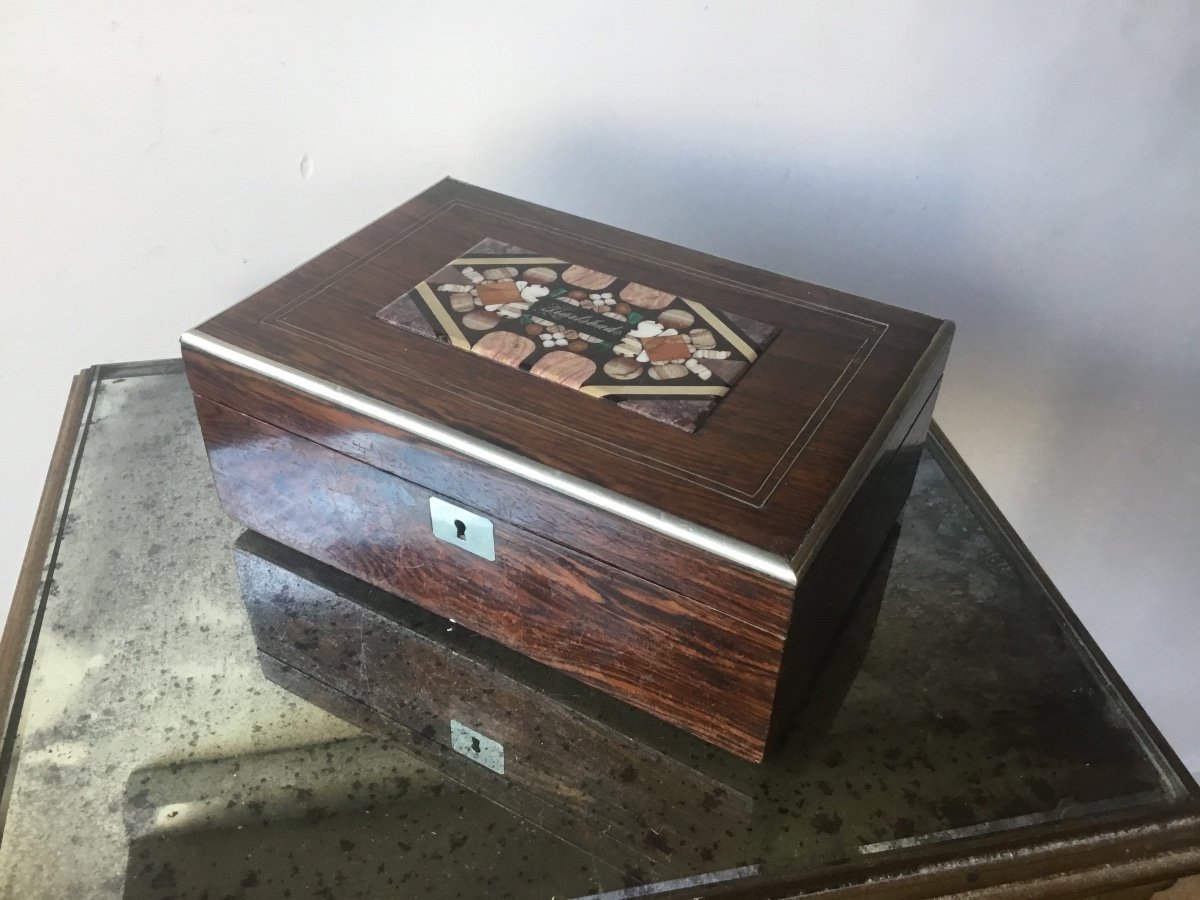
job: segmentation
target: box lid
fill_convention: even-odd
[[[477,461],[787,586],[793,585],[859,481],[888,429],[945,349],[953,327],[948,322],[666,244],[447,179],[268,287],[182,336],[185,351],[209,356],[353,414],[411,434],[458,457]]]

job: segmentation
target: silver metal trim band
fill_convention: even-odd
[[[423,439],[502,470],[521,478],[713,554],[790,586],[797,584],[796,574],[787,558],[773,555],[759,548],[663,512],[648,505],[456,431],[432,421],[236,346],[196,330],[181,334],[180,344],[223,360],[311,396],[413,434]]]

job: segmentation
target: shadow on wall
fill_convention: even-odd
[[[1022,348],[1032,326],[1027,312],[1034,303],[981,248],[980,206],[986,187],[952,180],[953,166],[939,167],[937,157],[922,160],[934,175],[897,179],[898,166],[884,157],[876,168],[847,164],[829,144],[805,157],[747,158],[744,148],[731,145],[721,152],[693,156],[665,133],[622,126],[623,142],[588,142],[588,126],[525,160],[506,182],[547,185],[552,194],[524,198],[839,290],[956,320],[960,326],[955,345],[967,341],[974,354],[987,347]],[[950,362],[963,354],[956,348]]]
[[[553,145],[542,144],[543,154],[528,159],[511,180],[556,186],[548,204],[652,235],[796,277],[904,305],[919,305],[937,315],[947,311],[934,297],[976,292],[980,286],[963,284],[955,261],[963,249],[962,187],[943,182],[932,188],[918,178],[902,184],[883,168],[873,172],[841,164],[832,153],[802,157],[748,159],[743,147],[729,146],[726,151],[688,157],[675,136],[646,129],[636,141],[632,127],[621,128],[622,142],[590,142],[588,125]]]

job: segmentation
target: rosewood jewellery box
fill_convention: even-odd
[[[950,345],[952,323],[653,240],[447,179],[262,290],[182,336],[183,355],[221,504],[237,522],[574,677],[740,757],[759,762],[788,717],[908,496]]]

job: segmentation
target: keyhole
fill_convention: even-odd
[[[457,534],[457,539],[464,540],[466,532],[466,524],[461,520],[455,518],[454,523]]]
[[[471,737],[471,751],[477,754],[481,752],[481,747],[479,739],[476,737]]]

